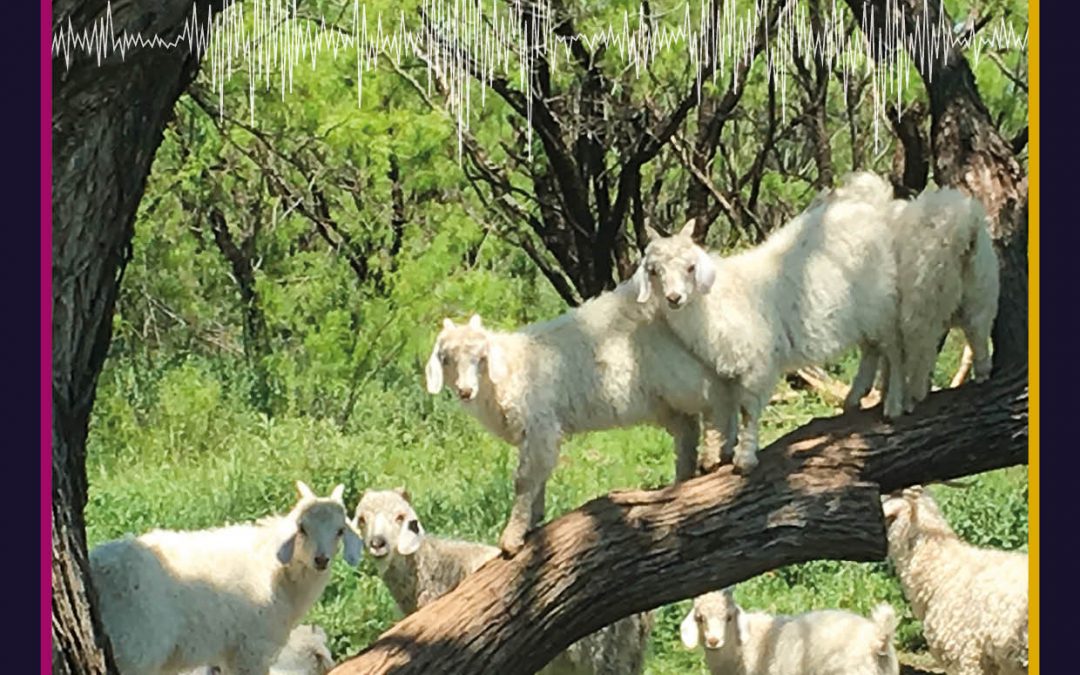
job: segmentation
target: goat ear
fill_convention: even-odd
[[[508,373],[508,366],[506,362],[505,356],[498,344],[489,339],[487,343],[487,361],[488,375],[492,382],[498,382],[504,379]]]
[[[696,226],[696,219],[691,219],[687,221],[687,222],[679,232],[679,236],[693,238]]]
[[[442,364],[440,359],[439,350],[439,343],[436,342],[425,368],[426,391],[431,394],[438,394],[442,389],[444,380]]]
[[[745,612],[739,611],[736,618],[736,625],[740,644],[746,644],[750,638],[750,632],[749,619]]]
[[[662,238],[659,232],[658,232],[650,225],[646,225],[645,228],[646,241],[650,242],[654,240]]]
[[[401,555],[406,556],[414,554],[419,548],[424,535],[424,531],[418,519],[414,514],[410,514],[411,516],[402,524],[397,543],[397,552]]]
[[[363,545],[362,539],[351,524],[346,524],[345,531],[343,537],[343,557],[348,564],[354,567],[358,565],[362,557]]]
[[[695,286],[700,293],[707,293],[711,290],[716,278],[716,264],[711,255],[704,249],[697,247],[697,259],[695,264],[694,273]]]
[[[694,615],[694,610],[692,607],[690,611],[682,621],[680,625],[680,633],[681,641],[687,649],[693,649],[697,647],[699,643],[699,630],[697,622]]]
[[[276,556],[279,562],[283,565],[288,565],[291,561],[294,554],[296,535],[296,530],[290,532],[286,540],[281,545],[276,552]]]
[[[329,498],[334,501],[344,504],[343,499],[344,492],[345,488],[344,484],[337,484],[333,490]]]
[[[647,303],[651,296],[651,282],[645,266],[645,261],[643,258],[639,263],[631,279],[631,282],[637,290],[637,303]]]
[[[482,330],[483,328],[481,316],[477,314],[473,314],[470,318],[468,325],[470,329],[478,330]]]
[[[444,330],[447,330],[455,328],[454,322],[449,318],[444,318],[442,324]]]
[[[296,485],[299,495],[303,499],[315,499],[316,495],[314,493],[308,485],[302,481],[297,480]]]
[[[888,498],[883,501],[882,507],[884,520],[888,525],[900,512],[900,510],[906,506],[904,498]]]
[[[411,502],[411,498],[409,493],[405,487],[397,487],[393,489],[395,493],[396,493],[407,502]]]

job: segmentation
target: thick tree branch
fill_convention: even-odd
[[[933,393],[917,411],[891,425],[880,421],[880,408],[814,421],[776,441],[762,452],[760,465],[748,478],[735,475],[728,465],[709,475],[659,490],[616,492],[592,501],[529,535],[525,549],[514,558],[493,560],[443,598],[400,622],[360,655],[333,670],[334,675],[416,674],[434,672],[531,673],[576,639],[626,616],[732,584],[784,565],[815,559],[882,560],[886,550],[878,493],[1027,462],[1027,372],[1021,369],[981,384]]]

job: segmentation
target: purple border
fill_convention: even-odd
[[[40,470],[41,492],[41,556],[40,673],[47,674],[51,672],[51,498],[52,487],[51,464],[51,442],[52,414],[51,399],[52,309],[51,254],[52,246],[51,191],[52,168],[51,109],[52,74],[51,69],[51,32],[52,10],[50,0],[41,0],[40,127],[40,206],[41,210],[40,291],[41,295],[40,344],[40,403],[41,463]]]

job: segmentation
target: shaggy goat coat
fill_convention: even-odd
[[[921,487],[914,487],[883,498],[890,557],[896,569],[905,595],[916,617],[922,622],[924,634],[931,652],[950,675],[974,675],[984,673],[1000,675],[1019,675],[1028,671],[1028,557],[1025,553],[978,548],[963,542],[950,527],[932,498]]]
[[[978,201],[954,189],[927,190],[912,202],[898,202],[893,206],[899,276],[900,314],[904,353],[905,409],[910,410],[927,396],[940,342],[951,327],[962,328],[973,354],[973,380],[986,380],[991,372],[990,338],[999,300],[999,265],[988,230],[985,212]]]
[[[740,436],[734,463],[747,471],[756,465],[758,418],[784,372],[808,365],[822,363],[857,345],[873,357],[873,370],[857,374],[845,406],[854,407],[872,386],[879,355],[898,368],[902,359],[898,306],[897,277],[892,228],[882,206],[891,198],[891,187],[876,177],[865,173],[855,183],[859,189],[849,194],[839,191],[816,198],[809,208],[772,233],[760,246],[726,257],[708,253],[693,242],[693,220],[676,235],[652,239],[634,277],[641,304],[658,306],[664,320],[692,352],[710,365],[718,376],[735,384],[732,395],[719,397],[731,406],[724,419],[725,450],[730,450],[736,435]],[[893,418],[902,412],[903,393],[900,373],[894,370],[884,414]],[[744,429],[738,434],[738,412],[744,415]]]
[[[495,435],[519,448],[519,462],[515,478],[515,505],[499,545],[512,554],[521,548],[525,531],[543,520],[543,490],[556,463],[562,439],[573,434],[649,423],[667,429],[675,439],[677,479],[691,478],[697,463],[697,446],[701,433],[699,415],[711,421],[728,406],[717,398],[726,391],[716,374],[685,347],[651,309],[637,304],[630,284],[624,284],[555,319],[508,333],[484,328],[478,315],[462,326],[447,320],[438,336],[426,369],[428,392],[437,393],[446,381],[456,392],[463,406]]]

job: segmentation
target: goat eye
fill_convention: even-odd
[[[345,531],[345,529],[344,528],[340,528],[337,533],[338,538],[339,537],[341,537],[344,535]]]
[[[302,523],[298,528],[300,534],[301,534],[305,536],[307,535],[307,532],[305,527]]]
[[[648,274],[651,276],[656,276],[657,274],[657,270],[658,269],[652,267],[648,268]]]
[[[366,524],[366,520],[365,517],[361,516],[357,519],[358,526],[362,527]]]
[[[395,519],[395,523],[401,524],[405,519],[405,515],[403,514],[398,514]]]
[[[696,265],[692,264],[687,267],[689,273],[693,273],[695,270],[695,266]]]
[[[449,356],[446,354],[441,354],[439,358],[440,358],[440,362],[444,365],[445,365],[449,364],[450,360]]]

